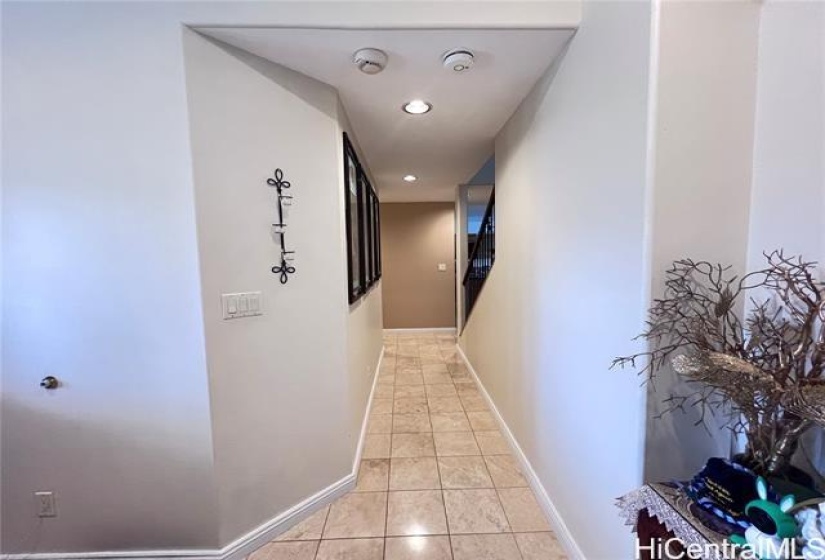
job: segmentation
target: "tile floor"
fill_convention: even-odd
[[[396,335],[384,335],[385,352],[374,395],[356,489],[321,510],[249,556],[247,560],[565,560],[565,556],[475,384],[456,351],[454,336],[438,334]]]

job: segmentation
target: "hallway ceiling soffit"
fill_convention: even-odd
[[[549,66],[560,54],[573,33],[572,29],[425,29],[379,30],[222,27],[218,28],[198,28],[199,32],[326,83],[337,89],[383,202],[454,200],[456,186],[470,179],[492,153],[495,136]],[[353,52],[365,47],[375,47],[388,53],[386,69],[375,75],[362,74],[352,60]],[[458,46],[473,50],[475,61],[471,70],[455,73],[442,67],[443,54]],[[408,115],[400,109],[410,99],[424,99],[434,106],[426,115]],[[402,178],[412,173],[419,178],[415,183],[407,183]]]

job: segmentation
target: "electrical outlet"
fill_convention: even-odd
[[[49,491],[42,491],[38,492],[35,492],[36,503],[37,507],[37,517],[44,518],[57,517],[56,502],[54,493]]]

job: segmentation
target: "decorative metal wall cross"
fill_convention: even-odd
[[[280,238],[281,253],[280,264],[275,266],[271,269],[274,274],[279,274],[281,283],[286,284],[289,278],[289,275],[295,273],[296,269],[291,263],[294,259],[294,255],[295,251],[288,251],[286,248],[285,235],[285,230],[287,226],[288,211],[292,204],[292,196],[284,194],[284,190],[292,188],[290,182],[284,180],[284,172],[279,168],[275,170],[274,178],[268,178],[266,182],[270,187],[274,187],[277,191],[278,210],[277,223],[273,224],[274,234]]]

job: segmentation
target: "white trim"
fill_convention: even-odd
[[[441,328],[443,327],[434,328],[411,328],[389,329],[385,329],[382,331],[386,334],[405,334],[428,333],[432,332],[437,333],[449,333],[454,334],[457,332],[455,327]]]
[[[220,550],[218,558],[222,560],[229,560],[242,559],[286,531],[324,506],[335,500],[351,490],[355,487],[356,477],[353,472],[307,499],[237,539]]]
[[[157,550],[135,551],[113,551],[78,553],[40,553],[8,554],[0,555],[0,559],[5,560],[86,560],[109,559],[141,559],[164,560],[176,560],[184,558],[188,560],[220,560],[220,550],[201,550],[184,549],[180,550]]]
[[[352,472],[356,479],[360,468],[361,460],[365,438],[367,434],[367,426],[374,396],[378,380],[381,365],[383,361],[384,353],[384,348],[382,343],[382,348],[379,357],[373,376],[372,388],[371,389],[362,423],[361,431],[358,442],[355,455]]]
[[[33,553],[0,555],[1,560],[90,560],[113,559],[190,560],[237,560],[245,557],[327,504],[354,488],[356,480],[356,473],[351,473],[336,482],[286,511],[260,525],[221,549],[194,550],[190,549],[171,550],[119,551],[109,551],[78,553]]]
[[[456,347],[458,352],[478,386],[479,390],[489,407],[500,428],[502,434],[510,446],[521,467],[522,471],[549,521],[555,534],[570,560],[586,560],[584,554],[568,528],[526,456],[498,410],[493,400],[487,391],[469,360],[461,347],[457,343]]]
[[[368,400],[355,455],[352,472],[326,488],[246,533],[221,549],[201,549],[126,551],[112,551],[69,553],[46,553],[0,554],[0,560],[99,560],[103,559],[122,560],[132,559],[161,560],[240,560],[306,518],[351,490],[355,488],[374,393],[384,355],[383,346],[374,373],[372,387]]]

